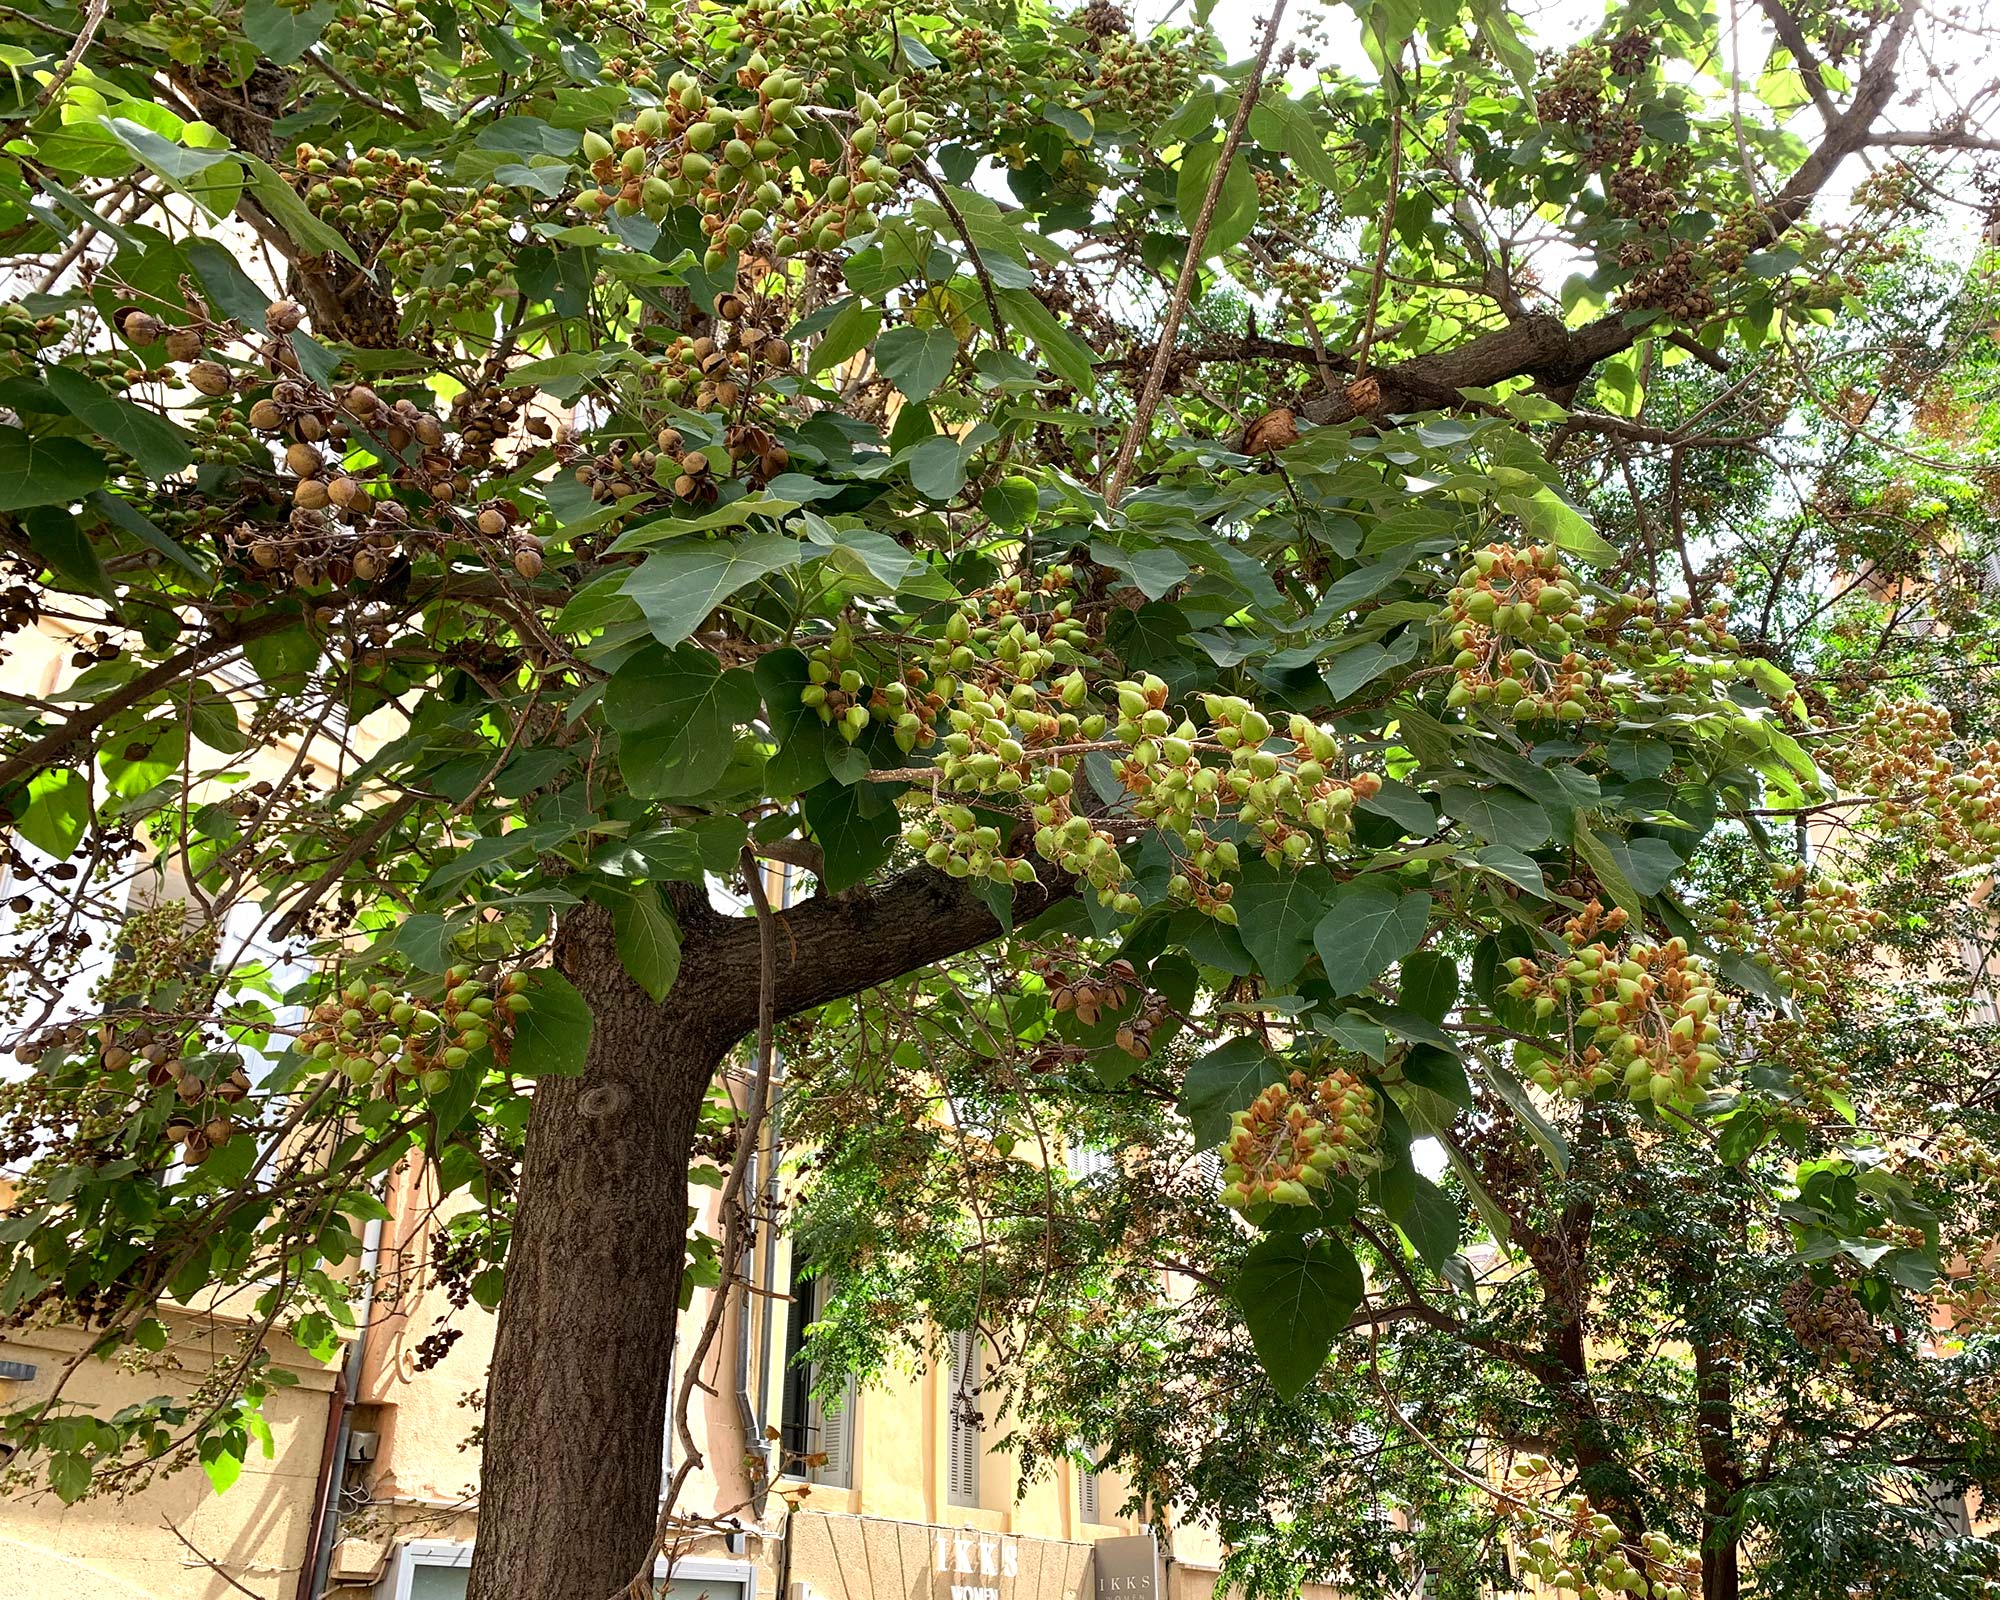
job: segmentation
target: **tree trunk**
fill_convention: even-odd
[[[618,957],[608,916],[593,905],[570,915],[557,946],[557,963],[590,1004],[594,1028],[581,1077],[543,1080],[536,1087],[488,1392],[477,1541],[469,1582],[469,1600],[608,1600],[642,1570],[655,1523],[687,1227],[690,1150],[703,1098],[720,1059],[742,1031],[734,1021],[694,1002],[701,990],[688,974],[663,1003],[655,1003],[627,976]]]
[[[687,1170],[701,1103],[720,1060],[756,1023],[761,990],[758,922],[716,913],[700,885],[665,885],[682,935],[680,972],[664,1002],[653,1002],[624,971],[608,913],[589,903],[565,916],[555,960],[589,1005],[594,1025],[583,1076],[540,1081],[534,1096],[487,1395],[479,1526],[467,1600],[609,1600],[640,1573],[655,1528],[688,1215]],[[924,866],[867,892],[813,898],[775,914],[781,933],[774,1000],[781,1019],[984,943],[1002,931],[990,910],[960,883]],[[1016,889],[1013,919],[1022,924],[1071,889],[1071,880],[1054,876]]]
[[[1740,1600],[1739,1544],[1730,1524],[1741,1476],[1733,1430],[1732,1356],[1712,1335],[1698,1335],[1695,1340],[1697,1434],[1703,1467],[1704,1509],[1701,1555],[1703,1600]]]

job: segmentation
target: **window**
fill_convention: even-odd
[[[825,1314],[833,1286],[824,1278],[809,1275],[811,1265],[802,1252],[795,1250],[790,1284],[791,1302],[786,1328],[780,1443],[784,1474],[833,1487],[851,1487],[856,1390],[851,1376],[837,1404],[828,1406],[813,1393],[819,1369],[802,1354],[807,1329]],[[817,1466],[801,1467],[801,1458],[816,1455],[825,1457]]]
[[[1083,1182],[1112,1169],[1114,1162],[1109,1152],[1093,1146],[1081,1139],[1072,1138],[1067,1145],[1067,1162],[1069,1174],[1073,1181]]]
[[[464,1600],[474,1545],[450,1541],[412,1540],[398,1546],[388,1572],[377,1588],[378,1600]],[[747,1562],[696,1559],[677,1562],[671,1581],[658,1584],[655,1591],[660,1600],[755,1600],[755,1569]],[[663,1560],[656,1564],[656,1575],[663,1575],[667,1565]]]
[[[1098,1524],[1103,1522],[1101,1499],[1100,1474],[1093,1470],[1078,1466],[1078,1513],[1080,1521],[1087,1524]],[[1094,1459],[1094,1451],[1084,1453]]]
[[[950,1505],[972,1507],[980,1504],[979,1470],[982,1447],[983,1419],[980,1408],[978,1335],[969,1331],[951,1333],[947,1470],[947,1498]]]

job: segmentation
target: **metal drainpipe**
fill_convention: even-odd
[[[363,1285],[355,1333],[342,1374],[343,1399],[340,1406],[333,1458],[328,1467],[318,1506],[318,1538],[309,1575],[309,1585],[302,1593],[301,1600],[319,1600],[327,1585],[337,1529],[339,1502],[351,1433],[351,1413],[361,1376],[372,1309],[383,1228],[380,1218],[372,1218],[365,1224],[360,1269]]]
[[[765,1487],[754,1496],[754,1507],[760,1522],[782,1442],[773,1443],[763,1438],[763,1421],[769,1414],[770,1356],[769,1316],[776,1265],[776,1209],[780,1194],[783,1064],[774,1049],[772,1079],[767,1088],[768,1151],[763,1175],[764,1215],[761,1231],[761,1263],[755,1275],[766,1310],[762,1338],[758,1339],[756,1401],[750,1399],[749,1368],[754,1298],[746,1291],[739,1324],[736,1398],[748,1446],[763,1453],[767,1465],[762,1481]],[[792,868],[781,863],[775,906],[782,911],[792,904]],[[749,1182],[754,1191],[757,1170],[753,1167]]]

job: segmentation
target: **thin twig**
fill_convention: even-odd
[[[50,104],[79,64],[108,14],[110,0],[90,0],[82,25],[69,51],[38,99],[38,107],[45,107]]]
[[[1266,23],[1257,59],[1224,139],[1208,188],[1193,224],[1182,266],[1160,326],[1156,348],[1131,422],[1123,440],[1104,494],[1107,511],[1115,508],[1131,476],[1138,448],[1157,408],[1176,337],[1203,260],[1203,251],[1223,184],[1261,90],[1288,0],[1277,0]]]

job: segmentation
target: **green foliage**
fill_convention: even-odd
[[[0,232],[37,284],[0,309],[0,524],[12,569],[4,621],[70,652],[61,682],[6,692],[0,791],[21,898],[10,975],[25,1172],[0,1231],[0,1313],[85,1317],[103,1353],[148,1346],[164,1305],[270,1282],[255,1330],[326,1348],[381,1176],[420,1154],[459,1213],[448,1275],[496,1305],[536,1080],[590,1069],[594,998],[621,981],[654,1006],[719,1006],[708,882],[780,858],[812,879],[786,930],[841,929],[834,972],[780,963],[811,1169],[800,1227],[841,1288],[820,1347],[858,1370],[925,1348],[915,1308],[1033,1354],[1014,1401],[1028,1471],[1097,1438],[1152,1499],[1216,1521],[1260,1593],[1312,1573],[1470,1593],[1497,1570],[1495,1503],[1449,1464],[1533,1451],[1609,1543],[1565,1552],[1674,1596],[1679,1546],[1745,1532],[1775,1591],[1809,1592],[1812,1506],[1840,1484],[1843,1547],[1884,1566],[1900,1450],[1956,1483],[1991,1475],[1990,1392],[1969,1421],[1947,1392],[1992,1359],[1977,1337],[1916,1360],[1928,1312],[1976,1299],[1938,1276],[1991,1241],[1988,1046],[1953,941],[1981,934],[1968,884],[2000,858],[2000,758],[1975,563],[1990,554],[1991,354],[1983,281],[1910,247],[1933,174],[1874,182],[1844,233],[1810,220],[1827,172],[1789,128],[1805,69],[1780,46],[1747,102],[1707,76],[1738,44],[1710,14],[1645,3],[1542,59],[1500,7],[1357,7],[1367,59],[1270,80],[1231,146],[1249,77],[1200,22],[1136,34],[1116,7],[761,0],[740,7],[255,4],[219,12],[118,0],[66,70],[74,7],[28,0],[0,18],[21,94],[0,159]],[[168,1460],[230,1478],[256,1432],[257,1377],[204,1406],[88,1418],[32,1406],[0,1420],[65,1498]],[[1865,144],[1912,14],[1804,19],[1828,101],[1827,150]],[[1743,1351],[1734,1453],[1704,1455],[1687,1350]],[[1969,1540],[1909,1591],[1942,1594],[1993,1552]],[[1160,396],[1145,380],[1175,291],[1188,303]],[[622,972],[580,970],[576,934],[603,917]],[[1111,1155],[1099,1179],[1059,1177],[1072,1136]],[[194,910],[147,920],[171,872]],[[1841,1406],[1873,1408],[1880,1436],[1843,1436]],[[1212,195],[1197,282],[1174,283]]]

